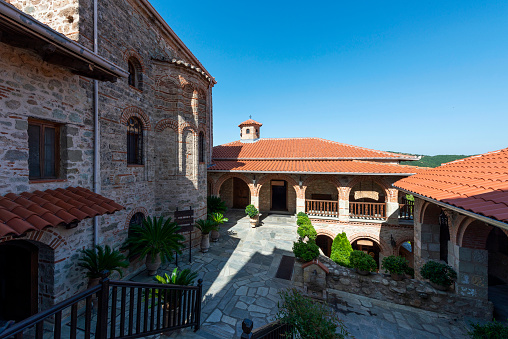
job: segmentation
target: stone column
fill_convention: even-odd
[[[297,195],[296,202],[296,213],[302,212],[305,213],[305,198],[299,197]]]
[[[488,250],[467,248],[456,245],[449,242],[449,247],[448,260],[450,264],[456,271],[458,276],[455,285],[455,289],[456,293],[463,296],[476,298],[484,300],[488,299]]]
[[[389,194],[387,198],[386,207],[386,211],[387,221],[391,224],[393,224],[398,225],[399,223],[399,218],[398,220],[399,212],[398,193],[398,189],[388,189]]]
[[[338,202],[339,206],[339,221],[348,222],[349,220],[349,192],[348,187],[340,187],[339,190],[339,198]]]
[[[259,195],[255,194],[251,194],[253,193],[251,191],[250,203],[256,207],[256,209],[260,210],[259,209]]]

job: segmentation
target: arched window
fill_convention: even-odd
[[[129,70],[128,84],[133,87],[138,88],[136,89],[142,90],[142,68],[140,63],[136,58],[132,57],[128,59],[128,72]]]
[[[143,134],[141,121],[135,117],[130,117],[127,122],[127,164],[143,165]]]
[[[250,129],[246,129],[246,134],[250,134]]]
[[[205,161],[205,141],[204,134],[205,133],[201,132],[199,134],[199,141],[198,139],[199,147],[199,161],[200,163],[204,163]]]

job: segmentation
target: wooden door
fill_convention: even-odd
[[[272,210],[277,211],[287,211],[287,185],[286,181],[280,180],[274,180],[271,182],[272,194]]]
[[[250,198],[250,192],[249,188],[246,183],[242,180],[238,178],[233,178],[233,208],[236,208],[243,209],[249,204]]]

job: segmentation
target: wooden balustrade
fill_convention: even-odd
[[[399,217],[400,219],[409,220],[413,220],[414,218],[414,201],[406,199],[407,198],[402,198],[402,202],[399,206]]]
[[[349,205],[350,218],[365,219],[375,219],[382,220],[386,219],[386,208],[385,203],[380,203],[358,202],[350,202]]]
[[[330,217],[334,217],[338,218],[339,214],[339,206],[338,201],[322,200],[313,200],[307,199],[305,205],[306,203],[306,214],[313,216]]]

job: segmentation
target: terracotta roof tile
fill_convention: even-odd
[[[418,157],[407,155],[375,150],[327,140],[319,138],[284,138],[274,139],[264,138],[255,142],[247,143],[236,141],[226,144],[217,146],[213,148],[213,160],[258,160],[275,159],[284,160],[288,159],[317,160],[329,160],[376,159],[401,159],[418,160]]]
[[[87,189],[79,187],[70,187],[66,189],[62,189],[30,192],[24,192],[18,195],[10,193],[0,198],[0,237],[11,234],[15,235],[19,235],[32,230],[40,230],[46,227],[77,222],[98,215],[115,212],[124,209],[121,205],[117,204],[111,200],[94,193]]]
[[[246,125],[255,125],[262,126],[262,124],[252,119],[249,119],[239,124],[238,127],[240,127]]]
[[[448,163],[433,169],[429,169],[414,176],[397,181],[393,186],[430,198],[501,221],[508,222],[508,147],[501,150],[478,155]]]
[[[349,161],[345,160],[341,161],[311,160],[306,161],[294,160],[266,160],[264,161],[215,161],[212,166],[207,169],[211,172],[218,171],[234,171],[257,172],[283,172],[306,173],[375,173],[398,174],[406,175],[411,174],[420,173],[426,170],[425,168],[412,166],[407,166],[375,162],[359,161]]]

